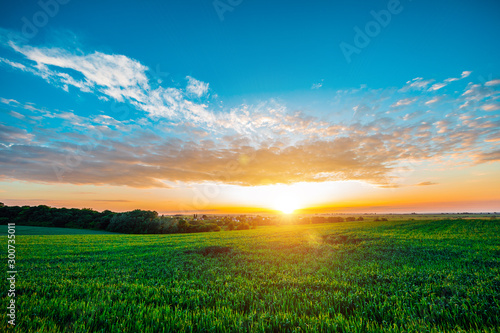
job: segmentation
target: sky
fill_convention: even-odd
[[[122,211],[145,208],[163,213],[255,213],[289,211],[306,213],[375,212],[399,213],[418,212],[499,212],[500,208],[500,2],[487,0],[465,1],[390,0],[386,1],[262,1],[258,0],[110,1],[45,0],[39,1],[0,0],[0,201],[8,205],[40,205]]]

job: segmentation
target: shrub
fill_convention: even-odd
[[[240,223],[237,228],[237,230],[246,230],[250,229],[250,227],[248,223],[244,222],[242,223]]]

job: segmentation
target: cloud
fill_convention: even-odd
[[[435,185],[439,184],[434,182],[428,181],[424,181],[426,182],[422,182],[415,185],[418,186],[425,186]]]
[[[424,114],[424,112],[422,111],[414,111],[414,112],[406,114],[403,118],[404,121],[407,121],[415,118],[420,116]]]
[[[102,202],[117,203],[125,203],[132,202],[134,201],[127,200],[123,200],[115,199],[117,200],[109,199],[94,199],[90,201],[98,202]]]
[[[334,141],[315,141],[282,148],[276,146],[253,148],[248,146],[217,148],[209,141],[198,144],[178,140],[173,143],[163,142],[147,150],[143,147],[109,141],[101,143],[97,149],[91,152],[90,156],[74,154],[70,152],[85,150],[78,147],[37,147],[22,145],[15,145],[1,150],[3,158],[24,167],[15,169],[11,163],[2,164],[0,171],[6,177],[32,181],[57,182],[57,170],[63,182],[75,184],[97,184],[126,185],[136,187],[168,187],[165,182],[195,182],[214,181],[228,184],[249,185],[258,185],[280,183],[289,184],[302,181],[316,182],[321,181],[355,179],[382,183],[387,181],[385,175],[389,167],[385,165],[387,158],[382,152],[374,154],[370,148],[378,142],[364,139],[342,138]],[[59,165],[53,161],[65,161],[69,159],[81,162],[71,168],[64,164]],[[358,140],[366,141],[366,148],[360,148]]]
[[[487,104],[482,106],[483,110],[488,111],[495,111],[500,110],[500,103],[493,103],[491,104]]]
[[[172,182],[198,183],[212,182],[250,186],[279,183],[312,182],[355,179],[386,187],[401,186],[396,183],[397,166],[409,160],[424,160],[436,158],[470,159],[472,150],[479,161],[485,162],[492,159],[495,141],[500,125],[493,112],[498,110],[497,91],[479,84],[461,82],[466,86],[463,94],[452,92],[440,93],[441,83],[419,77],[407,82],[403,88],[371,89],[366,87],[337,91],[334,98],[334,112],[326,114],[298,111],[274,100],[236,105],[230,108],[213,109],[213,94],[209,94],[209,84],[187,75],[187,85],[164,86],[156,80],[152,80],[149,68],[138,61],[123,55],[48,47],[36,47],[9,40],[11,48],[17,52],[21,62],[2,60],[2,64],[41,77],[48,82],[71,93],[73,89],[94,94],[103,101],[122,101],[126,106],[140,111],[138,118],[118,120],[111,114],[81,115],[69,110],[51,110],[5,98],[0,99],[12,123],[0,126],[0,178],[39,182],[58,182],[76,184],[102,184],[137,187],[170,187]],[[432,104],[432,118],[421,119],[426,112],[420,108]],[[444,82],[459,81],[448,79]]]
[[[461,75],[462,80],[463,78],[467,78],[472,72],[473,71],[463,71]]]
[[[249,186],[280,183],[289,184],[297,182],[318,182],[338,180],[359,180],[389,188],[397,185],[397,177],[391,175],[402,161],[427,159],[468,152],[464,147],[473,147],[496,133],[499,125],[484,127],[490,120],[486,118],[468,118],[463,121],[475,121],[448,134],[448,128],[455,125],[453,118],[436,122],[436,131],[428,124],[402,126],[390,118],[381,118],[365,124],[358,123],[350,125],[322,123],[312,117],[299,112],[288,114],[278,105],[260,105],[255,113],[241,119],[244,123],[252,121],[251,128],[260,132],[247,135],[228,131],[219,139],[213,136],[195,138],[196,126],[179,131],[190,136],[173,138],[169,128],[160,121],[155,128],[144,119],[140,124],[117,120],[107,115],[83,117],[66,112],[47,112],[33,106],[34,112],[44,114],[42,121],[47,127],[51,121],[64,121],[57,131],[42,129],[31,133],[19,128],[4,126],[0,130],[4,144],[0,146],[0,175],[5,179],[15,179],[37,182],[83,184],[102,184],[143,188],[158,187],[168,188],[172,182],[195,183],[211,182]],[[304,135],[302,140],[293,140]]]
[[[436,91],[441,89],[450,83],[456,81],[460,80],[469,76],[473,72],[469,71],[463,71],[460,78],[446,78],[443,82],[431,84],[437,80],[433,79],[425,80],[422,77],[418,77],[410,81],[406,81],[406,86],[400,89],[401,92],[406,92],[412,90],[421,90]]]
[[[320,89],[323,85],[323,80],[319,81],[321,82],[315,83],[311,86],[311,89],[315,90],[316,89]]]
[[[446,86],[446,84],[442,83],[437,83],[433,85],[429,88],[429,91],[435,91],[440,89]]]
[[[500,79],[496,79],[498,80],[491,80],[486,82],[485,85],[488,86],[493,86],[500,85]]]
[[[13,117],[20,119],[26,118],[25,117],[25,116],[15,111],[10,111],[9,114]]]
[[[500,149],[499,149],[488,152],[484,152],[480,153],[475,156],[476,162],[477,163],[485,163],[489,162],[500,161]]]
[[[29,143],[33,139],[33,135],[27,132],[26,130],[15,127],[9,126],[4,125],[0,123],[0,146],[2,145],[7,147],[14,144],[20,144]]]
[[[207,94],[209,84],[188,76],[188,84],[185,91],[171,87],[152,86],[158,82],[149,80],[151,72],[149,68],[138,61],[124,55],[114,54],[106,54],[98,51],[86,52],[79,50],[70,50],[54,47],[37,47],[25,44],[12,40],[8,40],[6,45],[29,60],[24,64],[16,63],[6,59],[0,58],[1,62],[18,69],[29,72],[66,91],[71,87],[81,90],[82,92],[93,93],[99,98],[105,100],[111,99],[120,102],[125,102],[132,105],[136,108],[144,111],[154,118],[162,117],[170,119],[192,121],[209,126],[214,122],[213,115],[206,111],[206,105],[192,101],[189,97],[201,97]]]
[[[0,63],[4,63],[14,68],[19,69],[25,71],[27,68],[23,64],[15,62],[13,62],[7,59],[3,58],[0,57]]]
[[[435,81],[434,79],[425,80],[421,77],[418,77],[406,82],[406,86],[400,89],[402,90],[399,91],[405,92],[411,90],[418,90],[427,89],[427,88],[431,83]]]
[[[413,103],[418,99],[416,98],[404,98],[406,99],[402,99],[391,105],[391,107],[395,108],[403,106],[407,106]]]
[[[209,88],[209,84],[198,80],[192,77],[188,76],[187,75],[188,82],[187,89],[186,87],[187,92],[195,95],[199,97],[203,96],[207,93]]]
[[[141,101],[145,99],[145,91],[150,90],[146,73],[148,68],[137,61],[122,55],[115,55],[105,54],[97,51],[87,54],[81,52],[75,53],[59,48],[39,48],[26,45],[19,45],[9,42],[11,48],[37,64],[30,69],[49,81],[73,86],[85,92],[96,90],[119,101],[130,99]],[[83,79],[77,79],[64,70],[72,70],[78,72]]]
[[[425,102],[426,106],[427,105],[433,104],[441,100],[442,100],[443,97],[441,96],[436,96],[431,99]]]

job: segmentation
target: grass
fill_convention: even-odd
[[[414,221],[362,222],[260,228],[255,230],[194,234],[158,235],[125,235],[113,234],[79,235],[21,236],[17,238],[18,279],[17,284],[17,330],[24,332],[319,332],[497,332],[500,328],[500,222],[496,220],[420,220]],[[4,310],[0,315],[0,331],[6,331],[7,316]],[[2,304],[7,304],[7,283],[1,285]],[[6,243],[6,237],[0,237],[0,242]],[[1,260],[7,260],[5,250]]]
[[[24,226],[16,225],[16,235],[91,235],[114,234],[113,233],[105,231],[82,229],[63,228],[47,227]],[[0,225],[0,235],[3,236],[7,235],[8,225]]]

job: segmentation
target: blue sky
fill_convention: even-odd
[[[342,41],[353,44],[354,26],[362,27],[373,19],[369,12],[386,9],[389,1],[271,1],[243,1],[231,11],[224,12],[224,21],[220,21],[212,1],[153,1],[143,4],[132,1],[73,1],[61,6],[58,12],[32,41],[36,43],[81,43],[83,47],[110,53],[124,54],[152,68],[158,67],[177,78],[191,75],[210,83],[214,91],[225,98],[250,94],[278,94],[304,90],[323,79],[325,88],[338,89],[367,84],[373,88],[397,86],[417,76],[447,78],[464,68],[485,75],[498,73],[499,36],[500,26],[500,6],[497,1],[401,1],[402,13],[392,16],[390,24],[381,31],[359,55],[355,55],[351,64],[347,64],[339,47]],[[41,9],[36,2],[3,1],[2,27],[17,30],[23,27],[22,17],[30,18]],[[77,40],[71,42],[65,39],[68,35]],[[8,89],[4,83],[2,89]]]
[[[54,187],[62,184],[172,189],[173,197],[193,184],[212,182],[242,186],[354,180],[385,188],[441,183],[430,174],[417,179],[399,181],[400,170],[422,162],[453,163],[457,168],[498,165],[500,49],[500,4],[496,1],[279,1],[150,1],[143,3],[128,1],[55,1],[37,2],[2,1],[0,17],[0,117],[3,161],[2,176],[8,186],[25,181]],[[358,50],[347,57],[340,46],[348,44]],[[363,47],[356,43],[358,27],[365,35]],[[232,160],[240,164],[241,171],[226,171]],[[385,12],[387,24],[374,23]],[[34,195],[24,190],[18,197]],[[55,163],[66,171],[57,173]]]

